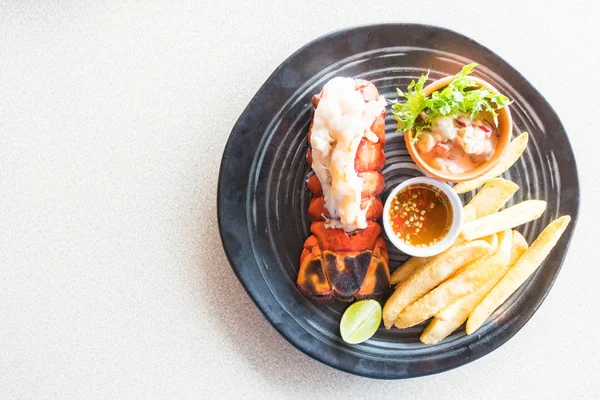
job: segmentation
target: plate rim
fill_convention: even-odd
[[[568,134],[558,114],[547,100],[529,80],[503,58],[486,46],[461,33],[445,27],[431,24],[409,23],[380,23],[378,24],[363,24],[346,27],[325,33],[311,40],[293,52],[278,65],[257,90],[239,116],[230,133],[222,153],[217,184],[217,215],[219,234],[224,251],[231,268],[247,294],[270,325],[291,345],[309,357],[335,369],[354,375],[374,379],[386,380],[409,379],[436,374],[448,371],[470,363],[498,349],[511,339],[526,325],[546,299],[552,288],[562,268],[570,247],[577,223],[579,214],[581,193],[577,163]],[[242,118],[258,99],[258,95],[265,89],[268,84],[283,68],[287,63],[308,48],[321,41],[363,29],[381,29],[384,28],[408,28],[441,31],[445,34],[454,35],[479,47],[502,62],[514,74],[524,81],[533,92],[536,98],[542,102],[556,117],[559,124],[558,129],[564,133],[568,145],[564,150],[570,155],[570,159],[573,164],[574,186],[578,190],[572,201],[575,212],[571,217],[570,235],[560,240],[565,240],[564,250],[558,258],[558,266],[547,287],[529,309],[528,315],[516,324],[513,330],[501,338],[487,350],[475,355],[463,362],[454,363],[436,370],[423,373],[416,373],[409,376],[398,376],[362,373],[328,361],[317,352],[310,352],[290,337],[286,331],[272,321],[266,310],[259,301],[259,294],[255,295],[253,291],[242,276],[240,268],[233,261],[232,249],[224,235],[224,207],[222,203],[225,163],[226,156],[234,145],[234,133],[239,130]]]

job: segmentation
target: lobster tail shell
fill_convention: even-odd
[[[385,155],[383,149],[386,140],[385,133],[385,109],[371,125],[371,129],[379,139],[376,143],[364,138],[360,141],[355,158],[354,168],[363,181],[361,196],[361,209],[366,210],[367,226],[363,229],[348,233],[341,229],[326,228],[325,220],[331,217],[325,205],[321,183],[315,174],[311,173],[305,183],[313,195],[307,212],[313,219],[311,226],[311,234],[305,242],[301,257],[297,285],[304,294],[318,300],[328,300],[333,298],[345,301],[383,296],[390,287],[387,246],[381,235],[381,226],[374,221],[382,217],[383,205],[378,195],[384,190],[384,181],[381,172],[385,163]],[[372,83],[362,80],[355,80],[355,89],[361,92],[366,102],[379,99],[378,91]],[[313,96],[313,106],[317,108],[322,94]],[[307,162],[312,166],[312,148],[307,152]],[[312,127],[312,122],[308,137],[309,144]]]
[[[322,249],[317,236],[311,235],[306,241],[301,258],[299,275],[297,281],[298,286],[307,296],[321,300],[326,300],[334,297],[339,300],[350,301],[356,298],[369,298],[381,296],[389,289],[389,282],[388,255],[384,240],[379,236],[373,248],[359,251]],[[329,240],[334,243],[343,243],[342,248],[351,247],[347,241],[341,240]],[[338,228],[333,236],[339,235],[337,231],[345,232]],[[364,238],[360,238],[360,245],[364,244]]]

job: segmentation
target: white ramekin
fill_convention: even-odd
[[[388,238],[393,245],[401,251],[412,256],[421,257],[429,257],[441,253],[451,246],[457,239],[462,229],[463,219],[463,208],[462,203],[456,192],[446,183],[436,179],[428,177],[415,177],[407,180],[400,184],[390,193],[386,201],[383,212],[383,223],[384,229]],[[415,184],[427,184],[438,188],[448,197],[453,213],[453,218],[450,229],[444,238],[436,244],[426,247],[415,247],[398,238],[394,233],[389,215],[389,210],[393,199],[399,191],[408,186]]]

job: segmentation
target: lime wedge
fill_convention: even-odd
[[[375,300],[363,300],[355,303],[348,307],[341,318],[340,327],[341,336],[344,341],[350,344],[357,344],[363,342],[372,337],[380,325],[382,316],[382,309],[380,303]]]

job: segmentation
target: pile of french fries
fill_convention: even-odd
[[[550,223],[530,246],[522,235],[513,228],[540,217],[546,208],[546,201],[528,200],[499,211],[519,188],[515,183],[497,177],[510,168],[519,158],[527,146],[528,135],[524,132],[510,143],[504,156],[495,168],[480,178],[455,184],[454,189],[457,193],[463,193],[483,187],[464,208],[464,223],[461,235],[450,248],[438,255],[427,258],[412,257],[392,274],[391,281],[397,287],[383,308],[383,319],[385,327],[407,328],[421,323],[433,317],[419,338],[425,345],[438,343],[466,322],[466,333],[470,335],[476,331],[496,309],[532,275],[556,244],[570,221],[570,216],[563,216]]]

